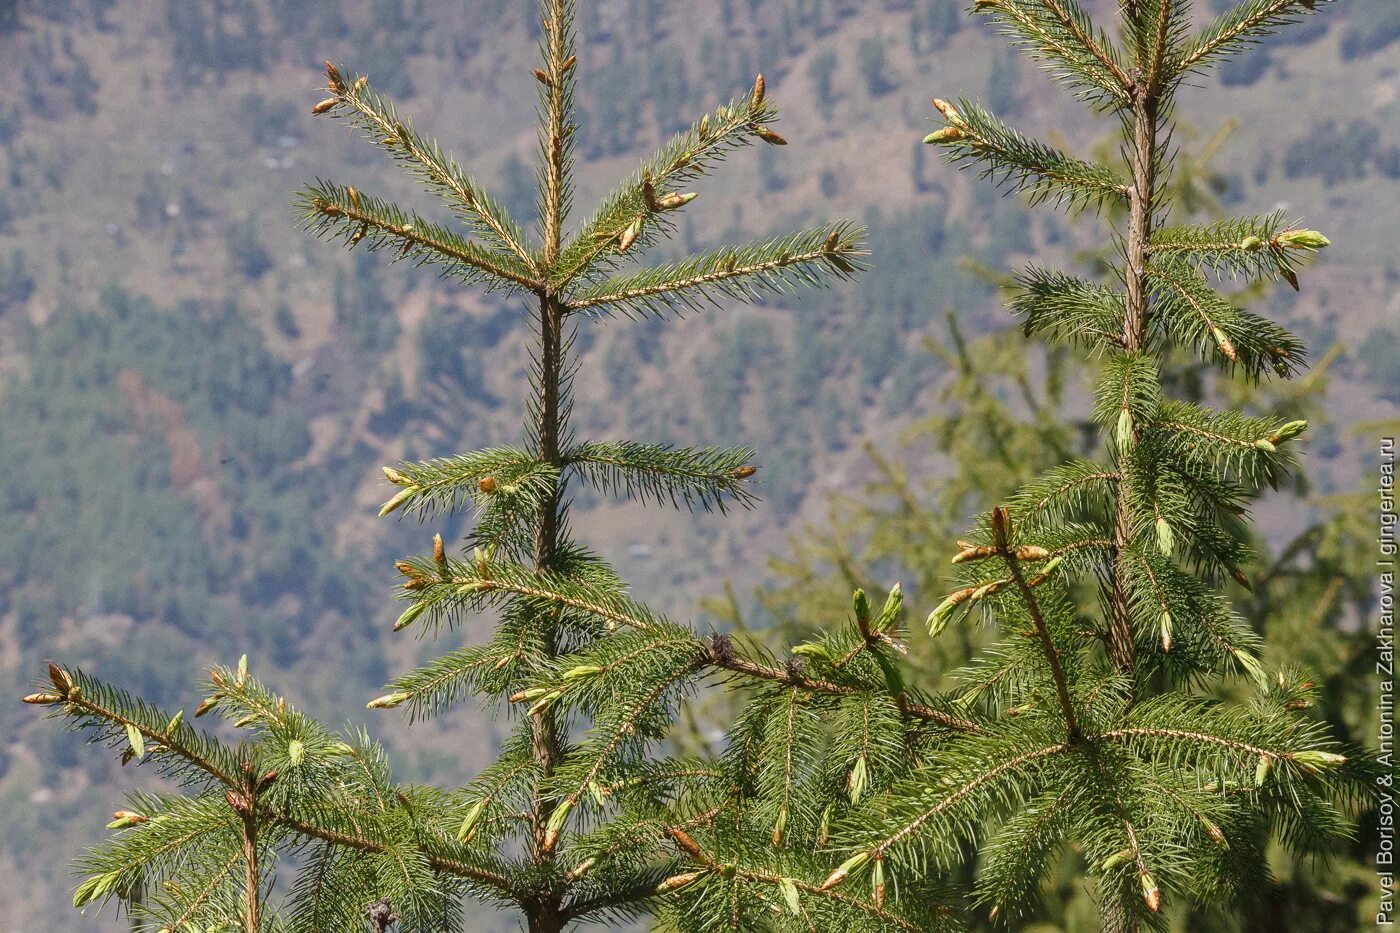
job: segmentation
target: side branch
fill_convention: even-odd
[[[339,73],[328,68],[336,96],[334,100],[350,110],[353,120],[376,142],[416,168],[417,173],[433,187],[445,192],[470,214],[478,228],[505,248],[529,268],[535,269],[535,259],[522,242],[518,225],[469,177],[439,150],[437,144],[419,136],[387,101],[377,95],[361,78],[352,86],[338,79]]]
[[[351,193],[354,189],[327,189],[313,194],[308,201],[310,221],[328,224],[349,236],[353,242],[373,232],[397,242],[404,254],[415,247],[426,249],[450,261],[535,291],[542,286],[524,267],[517,267],[507,256],[474,245],[414,216],[411,221],[399,211],[375,200]]]
[[[1008,547],[1005,532],[1007,519],[1005,509],[999,507],[994,513],[993,527],[997,532],[996,544],[999,554],[1007,565],[1035,626],[1041,647],[1054,679],[1058,698],[1064,715],[1069,736],[1072,742],[1080,737],[1080,731],[1074,706],[1068,690],[1068,685],[1059,654],[1033,590],[1025,578],[1015,551]]]
[[[855,696],[866,692],[856,687],[809,676],[783,668],[772,667],[738,656],[725,636],[716,636],[705,650],[708,662],[714,667],[757,679],[834,696]],[[984,731],[975,723],[949,714],[913,700],[907,693],[902,692],[892,697],[900,709],[908,715],[963,732],[978,733]]]
[[[864,254],[860,247],[860,231],[840,225],[737,248],[725,248],[707,255],[650,268],[596,284],[566,303],[570,312],[595,308],[619,309],[627,313],[656,313],[673,308],[694,308],[722,296],[744,299],[762,291],[778,292],[795,280],[810,285],[822,284],[824,275],[847,279],[857,271],[854,261]]]
[[[1313,12],[1317,0],[1254,0],[1240,8],[1225,14],[1198,36],[1192,48],[1176,62],[1176,71],[1183,72],[1202,63],[1215,55],[1228,53],[1237,44],[1247,41],[1250,36],[1268,31],[1271,26],[1282,24],[1294,16]]]
[[[387,846],[379,842],[297,819],[284,811],[276,811],[269,815],[273,820],[298,834],[371,854],[382,854],[388,850]],[[492,885],[513,898],[514,892],[506,876],[462,861],[425,852],[424,857],[432,868],[445,873]]]

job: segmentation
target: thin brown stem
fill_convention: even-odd
[[[866,692],[858,688],[813,677],[784,668],[772,667],[737,656],[732,650],[716,650],[712,647],[707,650],[707,661],[713,666],[746,676],[833,696],[854,696]],[[958,731],[976,733],[983,731],[976,723],[954,716],[913,700],[906,692],[892,697],[904,714],[939,724]]]
[[[244,888],[245,902],[245,933],[256,933],[260,930],[261,884],[258,847],[258,822],[253,788],[250,786],[245,789],[248,799],[248,805],[241,814],[242,822],[242,854],[245,866]]]
[[[1060,658],[1058,649],[1055,645],[1042,611],[1033,589],[1026,580],[1014,551],[1002,545],[1002,556],[1009,567],[1012,578],[1021,594],[1034,623],[1039,641],[1055,682],[1057,694],[1066,722],[1067,731],[1072,742],[1079,739],[1080,731],[1074,706],[1068,690],[1068,684]]]

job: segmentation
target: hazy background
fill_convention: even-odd
[[[0,697],[18,699],[48,656],[74,663],[170,707],[192,706],[200,668],[248,653],[255,673],[329,722],[356,721],[388,676],[443,648],[389,634],[394,556],[424,550],[434,529],[374,518],[385,463],[518,440],[524,381],[523,309],[366,253],[349,254],[299,233],[289,200],[314,175],[433,209],[384,155],[333,121],[310,117],[326,57],[365,73],[518,214],[533,213],[535,5],[527,0],[143,0],[0,0],[0,500]],[[875,268],[857,285],[753,309],[733,308],[666,323],[617,321],[584,327],[575,426],[583,436],[756,446],[764,504],[746,515],[657,515],[581,497],[574,522],[650,603],[703,623],[697,602],[730,581],[743,599],[838,490],[854,489],[870,473],[862,442],[890,449],[900,428],[929,410],[941,368],[919,345],[951,307],[973,335],[1008,325],[992,287],[963,266],[1063,260],[1102,238],[1101,229],[1003,198],[939,162],[917,142],[929,128],[929,96],[979,98],[1022,127],[1087,152],[1115,128],[1090,117],[952,0],[609,0],[580,2],[581,212],[669,135],[766,74],[791,146],[743,151],[686,212],[673,252],[841,215],[870,224]],[[1311,437],[1310,462],[1319,495],[1363,482],[1366,443],[1345,425],[1394,413],[1400,398],[1400,3],[1348,0],[1235,62],[1184,96],[1182,144],[1195,153],[1240,117],[1213,155],[1226,207],[1250,213],[1282,206],[1336,242],[1298,295],[1276,290],[1268,309],[1318,348],[1341,342],[1330,406],[1341,421]],[[123,790],[149,778],[39,721],[35,709],[0,700],[0,878],[6,878],[2,933],[115,927],[70,912],[68,859],[96,837]],[[405,779],[461,784],[490,753],[500,725],[469,709],[411,729],[392,713],[372,719]],[[1265,527],[1298,518],[1264,512]]]

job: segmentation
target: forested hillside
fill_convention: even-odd
[[[415,661],[412,642],[388,639],[393,557],[422,547],[430,531],[373,517],[385,496],[380,464],[517,440],[513,415],[528,368],[513,303],[407,273],[380,255],[322,250],[298,229],[291,198],[314,169],[422,208],[423,201],[372,145],[345,146],[345,129],[310,116],[327,57],[368,73],[523,220],[533,215],[533,100],[534,5],[503,0],[158,0],[0,0],[0,531],[0,695],[16,698],[53,654],[165,704],[193,706],[188,688],[202,667],[247,653],[256,674],[326,721],[357,720],[388,674]],[[755,446],[763,503],[741,516],[656,518],[581,493],[575,520],[649,603],[688,618],[727,581],[746,594],[836,495],[864,489],[875,472],[862,444],[893,450],[899,431],[933,411],[945,369],[922,345],[952,308],[973,337],[1008,325],[993,282],[977,270],[1074,255],[1084,243],[1073,216],[1026,213],[924,154],[931,96],[983,98],[1004,116],[1084,151],[1108,136],[1067,97],[1049,89],[953,0],[727,0],[681,5],[652,0],[580,0],[584,204],[674,132],[765,73],[790,145],[741,152],[724,183],[697,187],[708,208],[680,230],[687,247],[778,231],[821,216],[851,216],[869,224],[873,269],[858,285],[795,300],[769,295],[757,309],[714,308],[674,326],[622,319],[589,330],[575,414],[581,434]],[[1274,311],[1318,352],[1340,343],[1326,406],[1335,418],[1308,447],[1314,498],[1361,484],[1369,450],[1346,426],[1394,414],[1400,401],[1400,251],[1400,90],[1400,7],[1391,0],[1343,0],[1336,10],[1259,47],[1192,94],[1218,94],[1181,148],[1219,170],[1219,201],[1277,208],[1331,234],[1333,243],[1299,295],[1275,295]],[[0,877],[16,880],[1,931],[114,928],[114,920],[71,917],[66,856],[99,833],[113,802],[110,786],[137,782],[10,702],[0,703]],[[370,726],[392,746],[405,779],[465,780],[499,725],[482,716],[415,725],[383,713]],[[1292,500],[1262,523],[1286,531],[1302,516]]]

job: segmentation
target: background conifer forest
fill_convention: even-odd
[[[423,550],[424,527],[375,518],[387,492],[381,466],[518,442],[532,359],[519,297],[478,290],[363,250],[333,250],[300,230],[295,195],[313,177],[366,179],[383,198],[422,207],[418,185],[344,124],[308,113],[324,90],[323,59],[350,63],[431,133],[528,227],[535,217],[537,7],[517,0],[0,0],[0,439],[0,697],[0,808],[1,933],[126,929],[114,910],[73,912],[73,857],[103,838],[120,788],[164,788],[155,774],[120,763],[17,703],[52,656],[172,710],[187,705],[200,673],[246,656],[255,675],[322,722],[364,724],[387,746],[398,781],[457,786],[501,749],[513,719],[467,704],[425,722],[363,708],[396,675],[490,632],[490,617],[468,618],[439,642],[392,635],[396,558]],[[675,318],[599,321],[578,331],[573,427],[578,436],[754,448],[753,507],[657,515],[589,487],[575,488],[570,521],[647,606],[699,629],[735,632],[776,649],[845,623],[856,586],[879,598],[898,580],[913,624],[908,663],[929,686],[989,645],[987,630],[969,624],[930,642],[917,624],[954,587],[949,546],[982,513],[1046,470],[1101,449],[1087,354],[1026,339],[1002,303],[1008,270],[1028,265],[1105,269],[1104,215],[1035,210],[948,164],[920,140],[943,123],[929,97],[973,100],[1039,138],[1112,161],[1119,122],[1083,107],[955,0],[579,0],[575,155],[578,204],[594,205],[647,154],[764,75],[788,144],[734,151],[653,254],[660,261],[848,218],[865,227],[870,266],[855,283],[770,293]],[[1390,0],[1340,0],[1191,81],[1178,93],[1176,220],[1278,212],[1332,238],[1294,290],[1268,289],[1268,313],[1311,347],[1310,372],[1288,383],[1231,383],[1184,355],[1162,361],[1170,395],[1308,424],[1300,467],[1255,505],[1253,590],[1230,595],[1265,645],[1264,666],[1303,665],[1317,681],[1316,713],[1340,739],[1365,745],[1376,730],[1365,627],[1374,607],[1370,489],[1376,437],[1400,420],[1400,6]],[[1269,910],[1180,914],[1178,930],[1342,931],[1366,928],[1376,899],[1364,825],[1325,862],[1270,851]],[[1070,860],[1044,884],[1028,930],[1096,931],[1099,911]],[[742,706],[733,694],[702,690],[682,710],[670,746],[685,753],[712,750]],[[469,904],[468,930],[517,930],[515,918]],[[452,541],[470,527],[464,514],[435,524]],[[1109,22],[1117,0],[1091,0],[1084,7]],[[1200,23],[1231,3],[1197,0]]]

